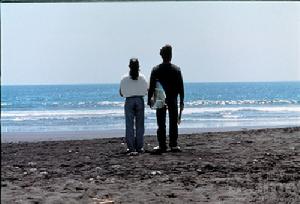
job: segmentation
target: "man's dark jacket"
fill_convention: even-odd
[[[153,68],[150,78],[150,85],[148,93],[148,105],[150,105],[151,101],[151,97],[153,96],[155,89],[157,79],[161,84],[165,92],[166,96],[166,103],[171,102],[175,100],[177,101],[178,94],[180,97],[180,104],[183,108],[184,100],[184,89],[182,76],[181,71],[179,67],[173,64],[169,63],[163,63]]]

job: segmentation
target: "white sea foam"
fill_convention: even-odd
[[[250,121],[255,122],[255,121],[259,122],[266,121],[266,122],[271,121],[280,121],[285,120],[287,119],[277,118],[272,118],[272,120],[270,120],[270,118],[263,117],[249,118],[207,118],[195,117],[191,118],[187,117],[183,117],[182,120],[182,121],[191,122],[205,122],[220,121],[227,122],[234,121],[238,121],[243,122]],[[300,116],[298,117],[289,117],[289,120],[292,121],[300,121]]]
[[[6,117],[46,117],[65,116],[78,116],[82,117],[87,116],[87,117],[96,116],[104,116],[115,115],[113,116],[124,114],[124,110],[120,109],[112,109],[110,110],[63,110],[43,111],[13,111],[1,112],[1,116],[5,118]]]
[[[72,110],[34,111],[1,111],[2,120],[10,120],[19,121],[26,120],[49,119],[64,119],[91,117],[124,117],[124,110],[120,108],[116,109],[96,110]],[[266,107],[221,107],[185,108],[183,112],[184,116],[193,116],[196,114],[219,114],[223,118],[239,118],[239,114],[250,113],[254,112],[259,113],[259,112],[264,113],[289,113],[295,114],[300,116],[300,106],[270,106]],[[146,108],[145,113],[146,116],[155,115],[155,111],[148,108]]]
[[[295,112],[300,113],[300,106],[289,106],[291,107],[283,106],[285,107],[277,106],[270,106],[268,107],[213,107],[193,108],[185,108],[184,110],[184,114],[188,114],[205,113],[205,112],[210,113],[232,112],[243,111],[254,112],[252,111],[269,112]]]
[[[1,107],[7,106],[11,106],[13,104],[9,102],[1,102]]]
[[[97,105],[104,106],[116,106],[120,107],[124,106],[124,102],[114,101],[100,101],[102,102],[98,102]]]
[[[275,100],[218,100],[199,100],[186,102],[186,105],[191,106],[210,105],[253,105],[258,104],[256,105],[273,104],[273,105],[280,104],[296,104],[300,102],[296,100],[295,100],[273,99]]]

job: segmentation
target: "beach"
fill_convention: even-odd
[[[53,141],[6,143],[1,143],[1,203],[106,203],[252,203],[300,203],[300,127],[291,127],[289,128],[280,128],[219,132],[211,132],[191,134],[181,134],[178,139],[183,152],[179,153],[168,152],[161,155],[152,155],[148,152],[157,144],[155,136],[145,136],[145,153],[135,156],[128,156],[123,153],[127,150],[123,138],[110,138],[83,140]]]

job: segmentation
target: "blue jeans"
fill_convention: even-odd
[[[144,105],[144,101],[143,97],[139,96],[135,96],[137,97],[130,97],[126,98],[125,105],[125,110],[126,130],[126,141],[129,151],[139,151],[143,148],[144,140],[144,109],[145,109]],[[134,121],[135,123],[135,128],[136,130],[134,132]]]

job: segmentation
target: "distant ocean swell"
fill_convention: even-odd
[[[300,100],[290,100],[277,99],[273,100],[203,100],[189,101],[184,104],[188,107],[193,107],[215,105],[278,105],[299,104],[300,106]],[[53,102],[39,102],[38,104],[42,107],[50,108],[51,107],[60,108],[58,107],[65,108],[75,108],[73,107],[80,108],[90,108],[113,107],[123,107],[124,103],[123,101],[102,101],[98,102],[90,101],[68,102],[60,102],[57,101]],[[1,109],[6,108],[14,107],[17,108],[29,108],[33,106],[32,102],[25,103],[27,102],[17,103],[5,102],[1,102]]]
[[[2,119],[18,117],[22,117],[31,118],[38,117],[42,118],[44,117],[48,118],[53,117],[67,117],[65,116],[74,117],[82,117],[93,116],[97,117],[118,116],[124,116],[124,109],[104,109],[102,110],[55,110],[35,111],[37,110],[31,111],[11,111],[1,112]],[[187,115],[199,114],[212,113],[221,113],[250,112],[267,112],[275,114],[276,113],[285,113],[289,112],[291,113],[300,114],[300,106],[287,107],[283,106],[251,107],[242,107],[218,107],[186,108],[184,110],[184,114]],[[147,107],[145,113],[147,115],[155,112]]]
[[[125,127],[124,108],[124,99],[120,97],[118,92],[119,88],[118,84],[102,84],[97,85],[64,85],[30,86],[1,86],[1,132],[37,132],[60,131],[83,131],[90,130],[94,131],[124,129]],[[185,107],[180,128],[224,128],[228,127],[285,126],[300,126],[300,82],[270,82],[266,83],[189,83],[185,84]],[[155,111],[150,109],[145,103],[145,125],[147,129],[156,129],[156,120]]]
[[[2,129],[3,132],[20,131],[42,131],[46,129],[48,131],[55,131],[57,127],[64,131],[71,131],[77,124],[77,128],[84,130],[94,128],[104,129],[108,128],[115,129],[121,129],[125,127],[124,108],[119,108],[117,109],[89,110],[53,110],[13,111],[1,112],[1,123],[8,128]],[[288,119],[291,124],[300,125],[300,106],[287,107],[285,106],[253,107],[219,107],[192,107],[184,109],[182,120],[185,128],[195,127],[197,123],[217,122],[226,126],[226,123],[231,122],[237,122],[242,123],[246,121],[259,124],[259,121],[265,124],[272,122],[284,122]],[[147,108],[145,112],[145,121],[148,125],[148,127],[155,128],[156,120],[155,111]],[[110,124],[107,126],[104,124]]]

